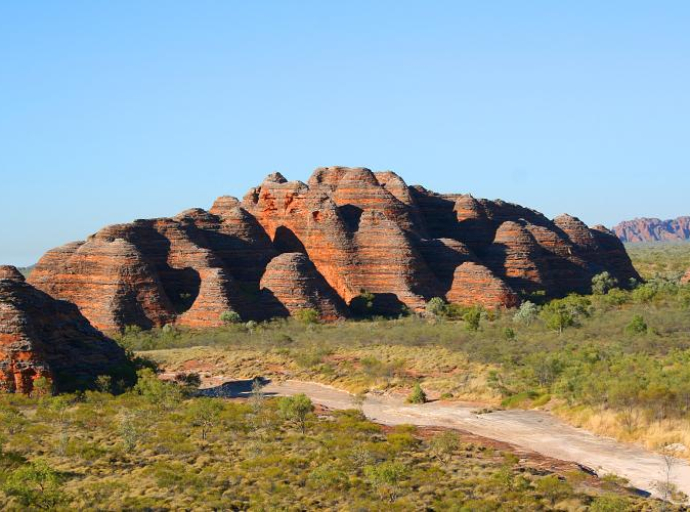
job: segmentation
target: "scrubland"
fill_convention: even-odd
[[[0,464],[0,506],[5,510],[427,510],[663,510],[661,501],[641,498],[626,490],[614,477],[598,480],[572,466],[547,470],[544,463],[517,456],[508,449],[477,442],[455,432],[420,430],[410,427],[383,428],[366,420],[358,410],[331,412],[316,410],[306,397],[266,398],[257,388],[246,402],[188,396],[189,388],[159,380],[151,370],[142,370],[137,387],[116,397],[106,390],[73,395],[24,397],[7,395],[0,398],[0,420],[4,434]]]

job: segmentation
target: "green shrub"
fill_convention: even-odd
[[[228,310],[221,313],[220,319],[224,324],[228,325],[233,324],[237,324],[242,322],[241,316],[236,312],[232,310]]]
[[[566,328],[578,325],[581,319],[590,316],[589,308],[592,303],[585,297],[575,295],[571,295],[565,298],[553,300],[544,306],[541,312],[541,316],[544,320],[548,328],[555,330],[561,335]]]
[[[153,370],[146,368],[137,372],[138,379],[133,391],[146,399],[152,404],[164,410],[172,410],[182,401],[182,391],[178,385],[160,380]]]
[[[463,318],[465,325],[466,330],[471,332],[475,332],[479,330],[482,314],[484,310],[481,306],[473,306],[467,310]]]
[[[609,272],[605,271],[593,277],[592,282],[592,293],[598,295],[604,295],[608,293],[611,289],[615,288],[618,284],[617,279],[611,276]]]
[[[436,435],[429,441],[429,450],[433,457],[434,457],[443,463],[447,463],[452,456],[460,447],[460,441],[457,434],[454,432],[448,431]]]
[[[306,325],[310,324],[314,324],[318,323],[320,319],[320,315],[318,311],[310,308],[300,309],[294,312],[293,315],[299,322]]]
[[[643,334],[648,332],[648,326],[644,319],[641,315],[634,315],[632,320],[626,327],[626,332],[633,334]]]
[[[418,382],[414,385],[410,394],[407,399],[407,403],[417,404],[421,404],[426,403],[427,399],[426,395],[421,386]]]
[[[377,491],[382,500],[386,499],[390,502],[394,502],[397,498],[400,482],[407,474],[407,468],[402,464],[398,462],[383,462],[376,465],[369,465],[364,468],[364,473],[367,479],[370,483]]]
[[[520,306],[517,312],[514,314],[513,319],[514,322],[525,325],[530,325],[538,318],[540,310],[539,306],[529,301],[524,301]]]
[[[303,434],[306,432],[306,420],[309,414],[313,412],[314,408],[313,404],[309,398],[304,394],[298,394],[293,396],[281,398],[278,405],[280,414],[284,419],[297,425]]]
[[[428,301],[425,307],[425,313],[429,316],[433,318],[438,318],[446,315],[447,305],[443,299],[439,297],[434,297]]]
[[[658,291],[657,287],[650,283],[646,283],[635,288],[632,293],[632,297],[635,302],[645,304],[649,303],[653,301],[657,295]]]
[[[35,509],[52,510],[65,501],[67,497],[60,487],[63,479],[59,473],[42,460],[38,460],[22,466],[8,474],[2,487],[5,494],[16,498],[21,505],[29,509]]]

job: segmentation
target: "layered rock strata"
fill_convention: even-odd
[[[270,308],[272,303],[276,306],[274,315],[279,316],[284,312],[292,315],[299,311],[311,309],[316,310],[322,320],[334,320],[347,317],[347,308],[344,302],[333,290],[319,273],[305,254],[301,253],[285,253],[276,257],[269,263],[263,276],[260,285],[264,298],[265,307]]]
[[[44,377],[49,380],[57,391],[71,391],[92,387],[99,376],[106,375],[116,380],[133,378],[133,372],[123,350],[113,341],[107,338],[92,326],[75,305],[65,301],[56,300],[25,282],[23,277],[14,267],[2,266],[0,270],[0,392],[32,393],[36,379]]]
[[[590,229],[575,217],[564,215],[552,220],[533,210],[499,200],[478,199],[466,194],[440,195],[418,186],[410,187],[392,171],[375,173],[365,168],[329,167],[317,169],[307,182],[289,181],[278,172],[270,175],[241,200],[223,195],[208,212],[194,208],[172,218],[144,220],[105,228],[85,240],[49,251],[40,261],[29,278],[33,285],[58,298],[73,301],[98,329],[112,330],[135,324],[146,328],[170,323],[198,327],[218,325],[222,311],[235,310],[246,320],[283,315],[308,307],[329,319],[348,315],[347,306],[365,291],[374,296],[378,313],[396,315],[404,309],[423,311],[426,301],[436,296],[467,305],[475,303],[490,307],[511,307],[534,292],[557,296],[589,290],[592,277],[606,269],[622,283],[639,278],[618,238],[603,228]]]

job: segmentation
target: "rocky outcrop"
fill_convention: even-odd
[[[488,309],[494,309],[500,307],[516,307],[520,301],[518,295],[502,280],[497,277],[486,267],[480,264],[472,262],[466,262],[457,267],[454,273],[452,285],[446,296],[448,301],[465,306],[480,305]]]
[[[592,277],[606,269],[624,285],[637,275],[621,243],[606,230],[589,228],[576,218],[564,215],[551,220],[536,211],[499,200],[478,199],[466,194],[440,195],[418,186],[409,187],[401,177],[389,171],[375,173],[365,168],[329,167],[316,169],[307,183],[289,180],[275,172],[239,200],[229,196],[220,197],[209,211],[194,208],[171,218],[153,219],[106,227],[83,242],[72,243],[48,252],[32,272],[29,282],[57,298],[73,301],[98,329],[115,330],[133,324],[148,328],[169,323],[198,327],[218,325],[222,311],[235,310],[244,319],[260,320],[306,308],[315,309],[326,319],[346,316],[353,300],[360,304],[362,291],[372,294],[377,314],[398,315],[402,310],[422,311],[430,297],[440,297],[463,304],[478,303],[488,307],[514,306],[521,298],[540,291],[551,297],[589,290]]]
[[[617,237],[623,242],[631,243],[642,242],[675,241],[690,240],[690,217],[686,216],[668,220],[663,220],[656,218],[640,218],[622,222],[615,226],[613,230]]]
[[[36,379],[44,377],[50,380],[57,391],[70,391],[93,387],[98,376],[105,375],[112,377],[115,381],[133,379],[133,372],[123,350],[93,327],[74,305],[65,301],[56,300],[26,283],[23,277],[15,268],[4,266],[0,268],[0,391],[7,392],[31,393]]]
[[[269,263],[261,280],[260,287],[265,296],[266,307],[275,307],[274,316],[280,316],[283,311],[292,315],[301,310],[313,309],[318,312],[321,319],[328,321],[347,317],[347,308],[344,302],[333,290],[319,273],[306,255],[302,253],[285,253],[276,257]]]
[[[171,219],[138,220],[132,223],[106,227],[83,242],[70,244],[48,252],[39,262],[30,276],[31,283],[53,296],[74,302],[98,329],[119,330],[128,325],[138,325],[145,328],[158,327],[173,322],[192,327],[220,326],[220,313],[234,309],[247,318],[256,318],[261,313],[251,295],[258,296],[258,282],[265,266],[276,253],[266,235],[253,218],[237,206],[224,209],[219,204],[215,214],[198,209],[186,211]]]

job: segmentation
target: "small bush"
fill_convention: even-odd
[[[227,325],[241,323],[242,320],[240,315],[236,312],[232,310],[228,310],[221,313],[220,319],[223,323]]]
[[[418,404],[422,404],[427,402],[427,398],[425,393],[421,387],[420,383],[415,383],[411,392],[407,399],[407,403]]]
[[[606,271],[596,275],[592,280],[592,293],[598,295],[604,295],[617,286],[618,284],[617,280],[609,274],[610,273]]]
[[[279,413],[284,419],[297,425],[302,433],[304,434],[306,430],[306,420],[309,414],[313,412],[314,408],[312,401],[305,394],[298,394],[293,396],[281,398],[279,402]]]
[[[320,319],[320,315],[318,311],[310,308],[301,309],[294,312],[293,315],[299,322],[306,325],[318,323]]]
[[[634,315],[634,316],[630,323],[626,327],[626,332],[633,334],[643,334],[648,332],[648,326],[644,319],[641,315]]]
[[[513,317],[513,322],[525,325],[530,325],[538,318],[540,310],[539,306],[529,301],[523,302],[518,310]]]
[[[447,309],[447,305],[443,299],[439,297],[434,297],[428,301],[425,307],[425,313],[432,318],[436,318],[440,317],[445,316]]]
[[[472,308],[468,309],[463,318],[465,325],[466,329],[471,332],[475,332],[479,330],[481,318],[483,310],[480,306],[473,306]]]

